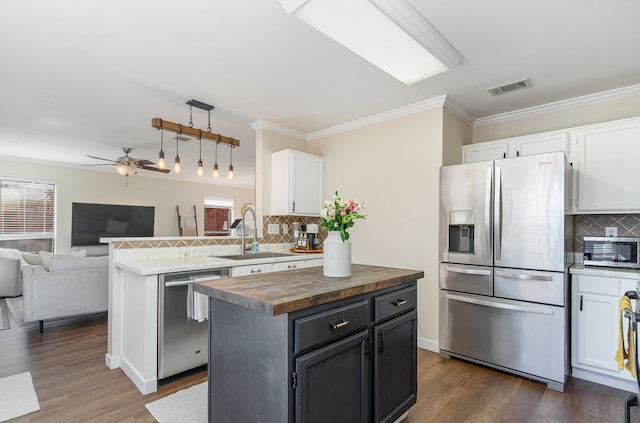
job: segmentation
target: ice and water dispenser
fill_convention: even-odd
[[[449,252],[464,253],[474,253],[474,238],[475,214],[471,211],[462,210],[464,211],[449,211],[448,238]]]

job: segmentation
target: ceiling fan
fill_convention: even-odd
[[[153,166],[155,162],[143,159],[137,159],[129,156],[129,154],[133,149],[129,147],[123,147],[122,150],[124,151],[125,155],[114,160],[88,155],[87,157],[99,160],[110,162],[110,165],[114,166],[118,173],[126,177],[137,173],[137,169],[141,169],[165,173],[169,173],[170,169],[163,169]],[[91,166],[107,165],[105,164],[96,164],[92,165],[86,165]]]

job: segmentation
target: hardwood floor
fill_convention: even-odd
[[[45,323],[45,333],[39,335],[37,325],[20,328],[12,319],[12,329],[0,331],[0,377],[30,371],[40,403],[40,411],[10,421],[13,423],[72,422],[155,422],[144,404],[207,380],[203,371],[160,387],[157,393],[142,396],[120,369],[110,370],[104,364],[107,338],[107,320],[105,314]],[[444,359],[432,352],[419,349],[418,388],[418,402],[410,411],[406,423],[439,422],[558,422],[621,422],[625,419],[623,403],[627,392],[580,380],[570,378],[565,393],[559,393],[532,382],[497,371],[461,361]],[[637,422],[640,414],[635,408],[631,417]]]

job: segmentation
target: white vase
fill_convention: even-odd
[[[340,231],[329,231],[328,235],[323,244],[323,275],[330,277],[346,277],[351,276],[351,241],[342,241],[342,240]]]

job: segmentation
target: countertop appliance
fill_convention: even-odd
[[[583,241],[584,251],[584,265],[615,267],[628,268],[640,268],[640,238],[626,237],[584,237]]]
[[[188,316],[188,308],[189,296],[193,295],[193,290],[189,290],[189,285],[201,281],[229,277],[229,268],[218,268],[205,270],[160,274],[158,280],[158,379],[164,379],[170,376],[205,365],[208,361],[208,320],[200,322]]]
[[[568,270],[572,263],[573,217],[570,213],[572,169],[562,152],[440,167],[440,297],[439,344],[441,357],[456,357],[496,368],[545,383],[552,389],[563,391],[569,368],[569,295]]]

